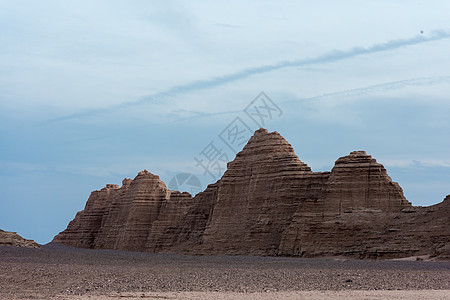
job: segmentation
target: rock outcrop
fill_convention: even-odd
[[[109,184],[101,190],[92,192],[83,211],[78,212],[74,220],[70,222],[68,227],[65,231],[54,238],[53,242],[78,247],[102,249],[118,249],[140,251],[157,251],[170,245],[179,243],[177,237],[170,231],[179,227],[178,223],[187,218],[187,214],[193,206],[193,197],[188,193],[181,193],[177,191],[170,191],[158,176],[145,170],[140,172],[134,179],[124,179],[122,186]]]
[[[291,222],[294,213],[297,209],[298,205],[307,199],[318,197],[321,189],[328,177],[328,173],[315,173],[297,157],[291,145],[277,132],[270,133],[263,129],[256,131],[242,151],[238,153],[235,159],[227,165],[227,170],[221,180],[217,196],[217,203],[214,208],[210,224],[206,227],[203,237],[202,249],[207,253],[274,255],[280,243],[283,232]]]
[[[398,213],[403,209],[411,208],[411,204],[405,199],[401,187],[388,176],[385,167],[363,151],[355,151],[338,159],[327,181],[322,189],[321,195],[316,199],[308,199],[300,204],[288,229],[284,232],[283,239],[279,248],[278,254],[282,255],[299,256],[350,255],[357,253],[361,255],[368,255],[364,246],[370,234],[374,232],[376,226],[384,223],[384,218],[393,213]]]
[[[363,151],[355,151],[337,160],[331,172],[314,172],[298,158],[290,144],[278,133],[261,129],[256,131],[245,147],[228,166],[222,178],[194,197],[189,194],[169,190],[159,177],[144,170],[133,179],[124,179],[121,187],[109,184],[101,190],[92,192],[83,211],[79,212],[66,229],[55,237],[53,242],[78,247],[101,249],[117,249],[141,251],[204,254],[314,256],[342,255],[363,258],[392,258],[419,255],[429,255],[442,258],[450,258],[450,199],[431,207],[414,207],[405,199],[401,187],[389,177],[384,166]]]
[[[20,247],[35,248],[39,248],[40,246],[35,241],[27,239],[25,239],[19,235],[15,232],[10,232],[4,231],[0,229],[0,246],[9,246]]]

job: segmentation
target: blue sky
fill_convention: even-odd
[[[158,175],[167,183],[178,173],[187,172],[197,176],[204,187],[216,179],[204,173],[195,160],[212,141],[231,160],[235,154],[220,138],[220,134],[238,117],[251,131],[260,127],[243,111],[263,90],[282,112],[265,121],[265,128],[279,131],[293,146],[299,157],[316,171],[330,170],[337,158],[355,150],[365,150],[385,166],[390,176],[403,187],[406,197],[415,205],[430,205],[441,201],[450,191],[450,55],[449,1],[317,1],[312,2],[289,1],[222,1],[0,1],[0,175],[0,229],[18,232],[41,243],[49,242],[82,209],[91,191],[102,188],[106,183],[120,183],[123,178],[134,178],[139,170],[146,169]]]

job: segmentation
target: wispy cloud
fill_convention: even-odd
[[[359,56],[394,50],[401,48],[450,38],[450,32],[441,30],[435,30],[429,35],[417,35],[413,37],[405,39],[396,39],[381,43],[374,44],[368,47],[357,47],[346,50],[334,50],[315,57],[280,62],[246,69],[232,73],[203,80],[196,81],[181,85],[178,85],[160,92],[140,98],[140,99],[112,106],[106,108],[92,109],[50,120],[43,124],[85,117],[118,109],[146,103],[151,101],[162,100],[192,92],[200,91],[217,87],[253,76],[279,70],[284,68],[308,66],[333,62],[353,58]]]
[[[396,90],[412,86],[427,86],[441,83],[450,82],[450,76],[438,76],[434,77],[425,77],[401,80],[389,82],[352,89],[331,92],[309,97],[299,98],[292,100],[280,102],[276,102],[280,105],[323,99],[341,97],[341,96],[352,97],[363,95],[369,95],[378,92],[382,92]],[[197,115],[182,118],[181,116],[175,120],[166,123],[175,123],[199,119],[239,113],[243,110],[230,110],[232,111],[227,111],[207,113],[197,113]]]
[[[446,168],[450,168],[450,160],[428,159],[409,159],[411,160],[405,159],[392,159],[390,160],[388,159],[383,161],[383,164],[388,167],[412,168],[422,167],[423,168],[430,168],[437,167]]]
[[[441,83],[450,82],[450,76],[436,76],[434,77],[425,77],[409,79],[402,80],[382,83],[380,84],[357,88],[333,92],[323,94],[305,98],[300,98],[298,99],[281,102],[278,104],[285,104],[308,100],[317,100],[327,98],[342,96],[351,97],[382,92],[404,88],[412,86],[427,86]]]
[[[379,92],[383,92],[397,90],[408,87],[417,86],[428,86],[447,82],[450,82],[450,76],[436,76],[434,77],[422,77],[395,81],[357,88],[331,92],[308,97],[299,98],[287,101],[277,102],[279,105],[283,105],[302,102],[305,101],[311,101],[332,98],[342,97],[344,96],[349,98],[364,95],[370,95]],[[165,119],[169,119],[163,124],[170,124],[183,122],[227,115],[236,114],[241,112],[244,110],[232,110],[228,111],[209,112],[191,111],[183,111],[182,113],[172,112],[166,115]],[[75,141],[96,140],[113,136],[117,136],[121,134],[115,133],[108,136],[101,136],[85,139],[80,139]],[[187,114],[191,114],[191,116],[185,117],[181,117]]]

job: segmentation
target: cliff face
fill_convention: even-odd
[[[426,254],[444,257],[450,253],[450,207],[448,199],[438,205],[427,208],[415,208],[405,199],[401,187],[391,180],[383,166],[363,151],[356,151],[338,159],[331,172],[314,172],[296,156],[292,147],[280,134],[259,129],[244,148],[228,166],[227,170],[221,179],[193,198],[190,194],[168,190],[159,177],[146,171],[140,172],[134,180],[124,179],[122,187],[110,185],[91,194],[84,210],[78,213],[67,229],[56,236],[52,242],[78,247],[200,254],[218,254],[307,256],[346,255],[356,257],[379,257],[384,258]]]
[[[328,179],[322,189],[320,196],[316,199],[308,199],[300,204],[288,229],[284,232],[282,241],[277,254],[295,256],[315,256],[340,254],[345,255],[352,255],[356,253],[366,256],[377,256],[367,252],[375,249],[364,249],[368,239],[377,232],[377,226],[386,224],[385,218],[394,213],[399,213],[403,209],[411,207],[410,203],[406,200],[399,185],[391,180],[383,166],[363,151],[356,151],[338,159]]]
[[[226,171],[221,180],[217,197],[217,203],[214,208],[211,220],[204,233],[202,247],[206,253],[244,254],[263,255],[274,255],[280,243],[282,234],[285,229],[290,223],[298,205],[306,199],[317,196],[328,174],[313,173],[310,168],[297,157],[291,145],[277,132],[269,133],[264,128],[257,131],[245,147],[227,167]]]
[[[332,205],[335,213],[341,214],[345,209],[360,209],[358,208],[378,210],[387,213],[396,212],[411,205],[404,197],[402,188],[388,176],[386,170],[383,165],[378,162],[364,151],[354,151],[348,155],[340,158],[336,161],[335,165],[327,182],[320,200],[328,205]]]
[[[92,192],[86,204],[85,209],[77,214],[74,220],[70,222],[68,228],[54,238],[53,242],[78,247],[104,249],[118,249],[140,251],[157,251],[179,242],[176,236],[171,233],[180,222],[187,218],[187,214],[193,205],[191,194],[168,190],[164,183],[156,176],[145,170],[137,175],[134,180],[124,179],[122,187],[115,185],[108,185],[99,191]]]
[[[161,210],[167,203],[176,199],[171,199],[171,194],[158,176],[152,174],[145,170],[139,173],[134,180],[124,185],[114,193],[111,193],[110,204],[107,213],[102,219],[101,227],[99,233],[94,241],[94,248],[106,248],[130,250],[145,251],[147,239],[151,231],[152,224],[157,220]]]

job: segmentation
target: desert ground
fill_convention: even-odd
[[[159,254],[106,250],[95,250],[81,249],[52,245],[48,245],[37,249],[0,246],[0,299],[218,299],[409,299],[450,299],[450,262],[395,260],[357,260],[342,258],[301,258],[234,256],[190,256],[171,254]]]

